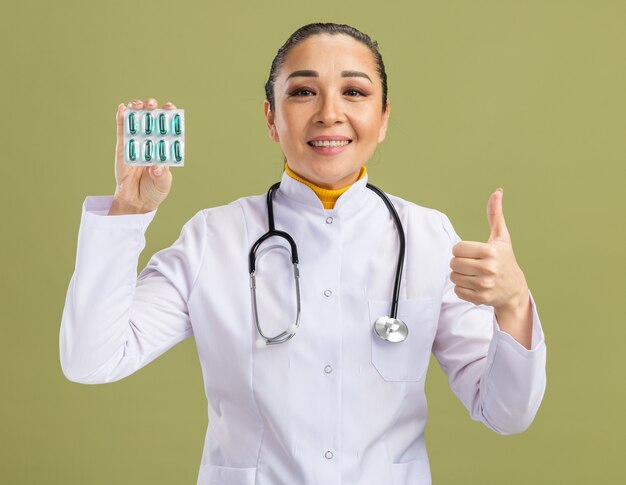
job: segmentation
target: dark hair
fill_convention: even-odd
[[[300,28],[293,33],[278,51],[272,63],[269,78],[265,85],[266,98],[269,102],[271,110],[275,112],[274,86],[277,76],[287,54],[291,48],[309,37],[320,34],[325,34],[336,35],[343,34],[348,35],[360,42],[369,48],[375,60],[379,76],[381,80],[383,93],[382,98],[382,112],[385,112],[387,100],[387,77],[382,57],[378,49],[378,43],[362,32],[350,26],[344,24],[328,23],[311,23]]]

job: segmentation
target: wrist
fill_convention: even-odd
[[[516,341],[530,351],[532,343],[532,327],[533,323],[532,308],[529,291],[527,290],[523,297],[515,303],[495,309],[495,316],[501,331],[506,333],[513,337]]]
[[[530,295],[529,290],[526,285],[523,290],[516,296],[512,298],[506,303],[498,307],[494,308],[496,314],[501,315],[510,315],[517,316],[525,314],[530,306]]]
[[[151,211],[151,209],[148,209],[114,198],[108,213],[109,216],[114,215],[144,214]]]

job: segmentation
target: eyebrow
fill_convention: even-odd
[[[287,78],[287,80],[293,77],[319,77],[319,72],[312,70],[299,70],[291,73]],[[365,72],[357,71],[350,70],[348,71],[342,71],[341,74],[342,77],[362,77],[367,79],[373,84],[371,79]]]

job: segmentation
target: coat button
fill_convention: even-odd
[[[326,223],[328,224],[332,224],[333,222],[333,217],[327,217],[326,219]]]
[[[333,370],[332,366],[328,364],[324,368],[325,373],[329,374],[329,372],[330,374]]]
[[[326,451],[325,453],[325,457],[330,460],[331,459],[333,458],[333,453],[330,451]]]
[[[332,295],[332,291],[330,290],[325,290],[324,292],[324,296],[329,297]]]

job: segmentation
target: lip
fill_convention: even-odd
[[[323,136],[319,136],[314,138],[308,141],[327,141],[325,140],[332,141],[332,140],[339,141],[344,141],[346,140],[351,141],[351,139],[347,137],[339,135],[327,135]]]
[[[350,142],[343,146],[336,146],[320,147],[312,145],[310,142],[307,143],[316,154],[320,155],[329,156],[336,155],[343,152],[345,150],[351,145],[352,140],[346,137],[336,136],[321,136],[314,139],[310,141],[317,140],[339,140],[341,141],[346,140]]]

